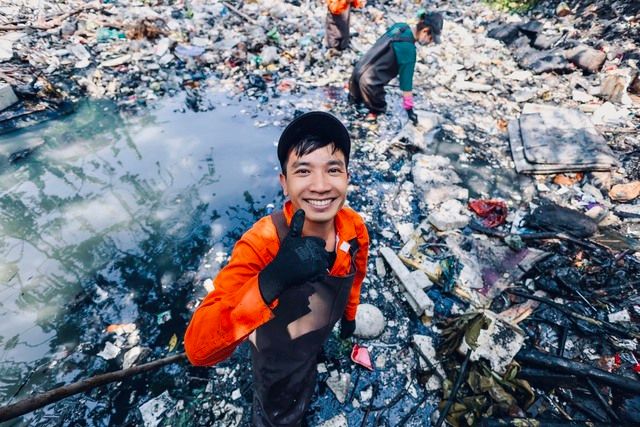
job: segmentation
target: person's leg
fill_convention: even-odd
[[[349,83],[349,100],[351,103],[358,104],[364,101],[360,90],[359,79],[354,70],[351,76]]]
[[[346,49],[349,45],[349,31],[350,9],[348,9],[340,15],[334,15],[327,11],[326,24],[326,35],[325,33],[326,44],[328,48],[334,48],[340,50]]]
[[[373,83],[373,79],[368,78],[366,73],[359,78],[359,87],[364,103],[371,112],[376,114],[380,114],[386,111],[385,91],[384,86],[378,83]]]
[[[341,40],[340,44],[337,48],[340,50],[344,50],[348,48],[350,43],[350,8],[346,8],[348,9],[340,15],[338,21],[337,19],[337,24],[341,34]]]

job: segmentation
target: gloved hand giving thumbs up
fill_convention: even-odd
[[[305,216],[304,210],[298,209],[292,217],[289,234],[283,239],[279,250],[275,257],[259,274],[258,280],[261,293],[263,298],[268,305],[272,302],[286,289],[327,273],[329,262],[329,255],[325,250],[325,241],[317,237],[301,237]]]

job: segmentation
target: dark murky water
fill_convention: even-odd
[[[254,101],[244,102],[215,96],[205,101],[216,109],[201,113],[183,112],[184,99],[167,100],[159,109],[137,117],[122,117],[111,104],[86,103],[73,116],[3,139],[2,147],[39,146],[30,156],[12,165],[0,154],[0,400],[6,403],[93,375],[123,368],[126,351],[137,346],[143,350],[138,362],[154,360],[182,350],[182,338],[196,299],[205,295],[204,280],[214,275],[239,236],[259,217],[267,213],[270,202],[279,207],[282,199],[277,182],[277,163],[274,144],[281,131],[280,120],[297,108],[306,110],[323,106],[350,116],[340,87],[333,92],[310,90],[297,100],[276,98],[261,112]],[[247,345],[241,345],[231,358],[212,368],[196,368],[182,362],[49,405],[8,425],[169,426],[214,426],[249,425],[252,395],[250,364]],[[400,319],[372,349],[372,356],[389,359],[386,368],[373,372],[360,371],[349,359],[350,344],[331,336],[320,359],[329,371],[347,372],[351,377],[350,395],[357,399],[369,393],[376,407],[391,402],[389,408],[370,412],[367,425],[427,425],[434,404],[421,405],[424,393],[411,372],[417,357],[409,348],[410,335],[429,333],[405,304],[388,300],[379,293],[362,299],[378,305],[390,319]],[[305,422],[314,426],[342,412],[353,426],[361,424],[368,407],[339,404],[325,383],[329,372],[319,373],[318,391]],[[383,188],[386,182],[396,182],[392,173],[382,176],[367,166],[367,155],[355,140],[350,179],[356,188]],[[381,230],[392,228],[382,206],[356,190],[350,197],[352,207],[370,216],[369,230],[375,246]],[[134,323],[137,331],[119,336],[105,332],[108,325]],[[111,360],[98,355],[112,342],[123,349]],[[456,159],[457,154],[442,152],[455,146],[440,142],[433,151]],[[387,284],[375,282],[366,285],[386,290]],[[176,337],[178,346],[170,350]]]
[[[492,153],[487,150],[468,141],[459,141],[442,132],[438,132],[432,143],[427,146],[426,154],[440,155],[449,158],[453,167],[462,180],[463,186],[469,189],[470,198],[476,199],[497,198],[518,201],[527,201],[531,199],[535,190],[533,186],[531,177],[516,173],[514,166],[500,163],[512,158],[507,149],[507,144],[503,147],[491,147],[496,151]],[[465,152],[465,148],[471,148],[469,153]]]
[[[271,118],[245,112],[239,103],[220,96],[213,100],[214,110],[205,113],[175,112],[183,106],[182,99],[167,100],[160,108],[137,117],[124,117],[109,103],[85,103],[72,116],[1,138],[5,148],[44,142],[28,157],[10,165],[5,157],[0,160],[0,384],[0,400],[4,403],[97,373],[122,368],[122,355],[109,361],[95,355],[114,337],[104,331],[109,324],[136,323],[143,352],[151,352],[147,360],[165,356],[173,333],[181,340],[190,314],[188,305],[201,281],[194,280],[204,255],[211,249],[229,252],[236,238],[275,200],[280,200],[274,144],[281,130],[278,126],[255,127],[254,120],[274,121],[274,111]],[[184,372],[183,368],[171,367],[142,379],[146,386],[129,386],[114,392],[111,386],[52,405],[23,419],[23,425],[66,424],[82,420],[89,425],[119,425],[138,422],[132,414],[140,403],[140,391],[161,390],[169,372]]]

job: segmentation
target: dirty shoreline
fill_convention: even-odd
[[[477,1],[373,2],[351,14],[352,47],[343,53],[322,48],[325,8],[323,1],[45,1],[7,0],[0,9],[0,136],[72,114],[83,99],[108,100],[123,117],[140,116],[169,98],[183,100],[174,113],[215,114],[232,100],[259,135],[268,128],[270,136],[300,112],[316,109],[331,111],[346,123],[354,140],[349,203],[367,221],[372,241],[368,275],[365,279],[355,341],[343,341],[334,332],[319,360],[317,393],[305,423],[310,426],[375,425],[515,425],[519,422],[640,424],[640,139],[640,6],[630,1],[541,1],[530,11],[514,15]],[[108,277],[89,278],[58,321],[77,331],[77,341],[46,359],[28,363],[0,360],[0,366],[17,381],[2,388],[1,405],[92,375],[149,361],[182,351],[181,337],[193,310],[211,287],[211,279],[224,264],[241,229],[213,249],[206,224],[196,224],[193,242],[179,242],[189,256],[158,292],[157,277],[129,271],[125,282],[150,296],[135,322],[102,324],[98,291],[110,285]],[[249,425],[252,396],[248,349],[243,345],[226,361],[209,369],[177,364],[56,403],[6,425]],[[412,19],[421,6],[445,13],[443,44],[419,48],[413,88],[420,126],[408,125],[395,81],[387,89],[388,112],[374,124],[363,121],[366,112],[348,103],[345,85],[353,65],[390,23]],[[18,167],[40,148],[39,144],[2,151],[2,168]],[[282,203],[280,195],[270,200],[246,200],[249,214],[260,218]],[[367,370],[349,359],[354,342],[368,348],[374,370]],[[148,267],[155,262],[130,256],[132,265]],[[155,304],[168,309],[159,318]]]

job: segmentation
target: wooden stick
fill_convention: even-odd
[[[605,321],[603,321],[586,316],[572,310],[547,298],[534,295],[514,289],[505,289],[505,292],[544,303],[573,318],[584,321],[601,328],[606,331],[616,335],[631,339],[636,338],[640,339],[640,334],[632,331],[628,331],[625,329]]]
[[[469,224],[469,226],[472,230],[494,237],[505,238],[509,236],[516,236],[523,240],[541,240],[550,239],[565,240],[584,247],[594,250],[600,249],[609,250],[606,246],[595,243],[591,241],[583,240],[575,238],[564,233],[556,232],[538,232],[532,233],[512,234],[488,228],[473,219]]]
[[[228,8],[229,10],[245,20],[251,24],[258,26],[259,26],[259,23],[254,19],[245,14],[227,2],[222,2],[224,6]]]
[[[517,377],[526,380],[536,387],[541,388],[553,388],[557,387],[568,388],[574,388],[583,385],[577,376],[564,373],[557,373],[547,369],[535,368],[527,366],[523,366],[518,373]]]
[[[98,375],[74,383],[59,387],[0,408],[0,422],[9,420],[18,417],[75,394],[81,393],[106,384],[117,381],[121,381],[129,377],[145,372],[156,369],[165,365],[183,361],[186,357],[185,353],[180,353],[175,355],[169,356],[155,361],[121,370]]]
[[[592,422],[580,421],[561,421],[557,420],[551,421],[546,421],[542,422],[535,418],[486,418],[481,420],[479,424],[482,427],[521,427],[525,426],[530,427],[540,426],[549,427],[588,427],[609,426],[612,424],[597,424]]]
[[[581,377],[588,377],[611,386],[636,394],[640,394],[640,381],[634,380],[599,369],[589,365],[578,362],[562,357],[555,356],[535,350],[527,349],[523,349],[518,352],[515,358],[518,362],[529,363],[551,369],[555,372],[561,371]]]
[[[556,392],[557,396],[566,402],[570,404],[578,410],[582,412],[592,419],[596,420],[600,422],[607,422],[608,418],[595,411],[571,396],[568,392],[560,388]]]
[[[457,377],[446,402],[445,406],[441,412],[437,421],[435,424],[436,427],[440,427],[445,420],[451,407],[455,401],[459,389],[462,384],[464,378],[466,378],[466,373],[471,354],[471,349],[468,349],[466,355],[459,372]]]
[[[620,419],[604,397],[600,392],[595,384],[591,378],[587,377],[586,379],[587,383],[593,394],[611,419],[613,421],[620,424]]]

